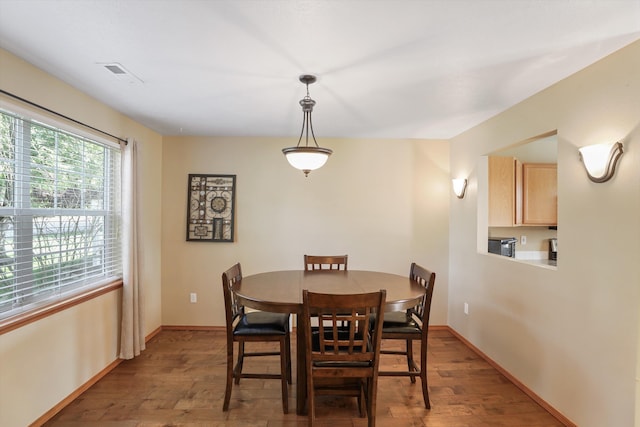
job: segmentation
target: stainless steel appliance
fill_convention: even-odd
[[[558,247],[557,238],[552,238],[550,239],[549,240],[549,244],[548,259],[552,261],[557,261],[557,257]]]
[[[488,242],[488,252],[504,256],[515,258],[515,250],[517,239],[514,237],[489,237]]]

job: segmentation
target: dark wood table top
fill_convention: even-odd
[[[234,287],[234,291],[242,303],[248,307],[275,312],[302,313],[302,290],[307,289],[315,292],[345,294],[373,292],[382,289],[386,289],[386,307],[387,311],[396,310],[402,310],[415,306],[424,294],[424,289],[421,285],[405,276],[381,272],[352,270],[344,271],[321,271],[288,270],[260,273],[244,277]]]

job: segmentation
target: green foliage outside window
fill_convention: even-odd
[[[113,242],[119,240],[119,198],[118,187],[120,160],[119,150],[43,125],[0,112],[0,318],[3,313],[67,291],[106,277],[120,274],[120,247]]]

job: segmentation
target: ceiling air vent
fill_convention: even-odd
[[[121,65],[117,64],[107,64],[103,66],[114,74],[119,75],[124,74],[128,74],[128,73]]]
[[[130,72],[119,63],[116,62],[112,63],[99,63],[104,69],[108,71],[110,75],[120,80],[125,81],[129,83],[144,83],[141,79]]]

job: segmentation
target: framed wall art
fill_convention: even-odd
[[[188,182],[187,231],[186,241],[219,242],[234,242],[234,234],[235,184],[237,175],[189,174]]]

